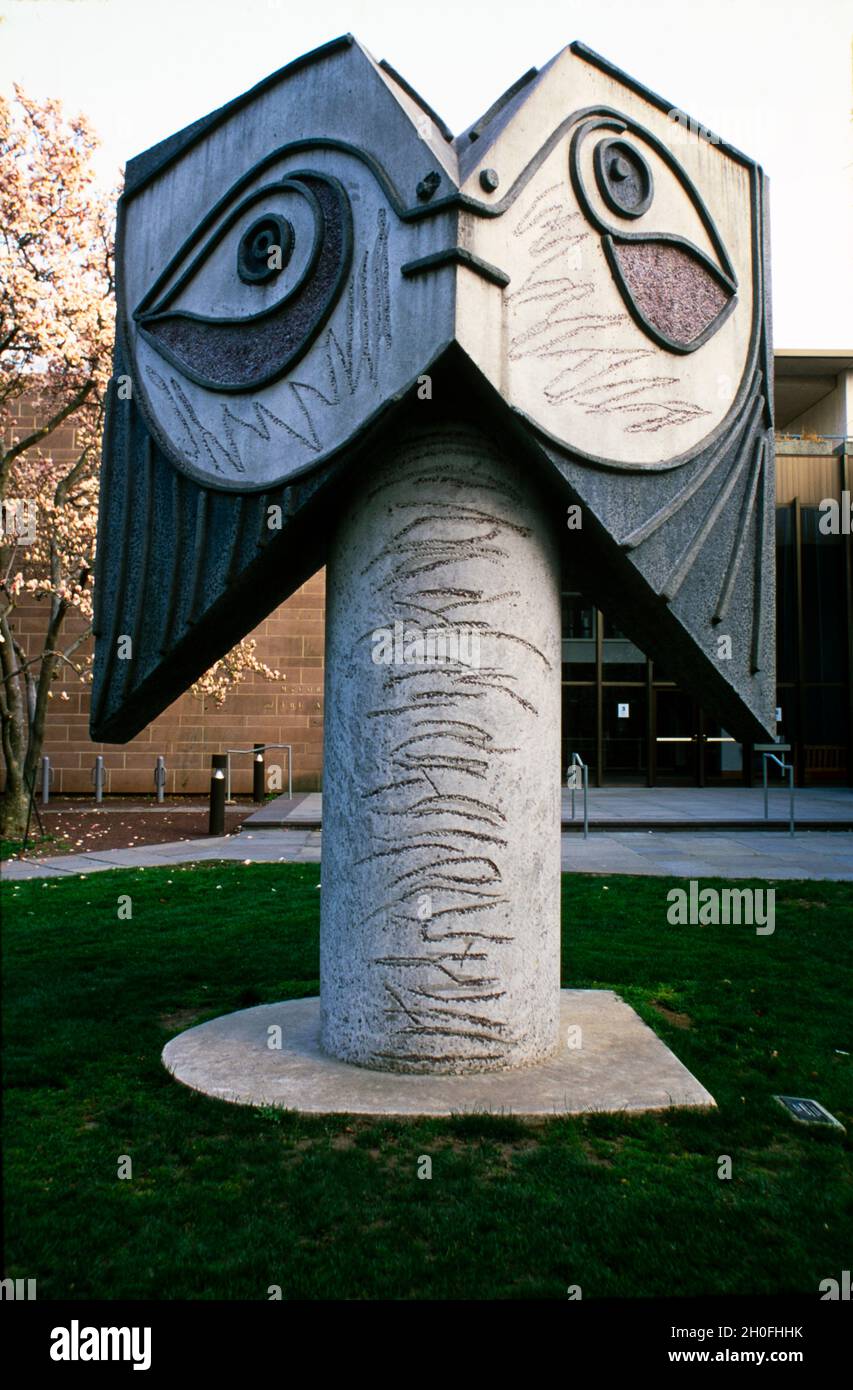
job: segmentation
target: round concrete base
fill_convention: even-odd
[[[280,1107],[310,1113],[444,1116],[471,1112],[542,1116],[593,1111],[640,1111],[678,1106],[707,1107],[716,1104],[710,1094],[627,1004],[611,991],[565,990],[561,992],[560,1050],[548,1062],[512,1071],[459,1076],[410,1075],[367,1070],[326,1055],[319,1046],[319,1001],[316,997],[265,1005],[226,1015],[187,1030],[169,1041],[162,1054],[164,1065],[182,1083],[209,1096],[239,1104]]]

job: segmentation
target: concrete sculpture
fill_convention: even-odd
[[[560,567],[566,554],[585,591],[743,740],[773,737],[772,421],[763,174],[758,166],[578,43],[523,79],[456,140],[400,76],[345,37],[291,64],[245,95],[129,163],[120,216],[116,382],[104,450],[92,736],[128,739],[323,563],[328,565],[321,994],[323,1047],[338,1058],[386,1072],[468,1073],[534,1066],[556,1052],[559,1031]],[[118,660],[118,640],[131,636],[133,660]]]

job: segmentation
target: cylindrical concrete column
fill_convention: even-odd
[[[321,952],[322,1045],[331,1054],[366,1067],[394,1071],[452,1073],[500,1070],[537,1063],[555,1051],[558,1038],[560,929],[560,608],[555,524],[533,480],[474,427],[445,425],[409,431],[382,453],[340,520],[328,559]]]

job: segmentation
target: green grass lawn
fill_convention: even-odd
[[[164,1042],[191,1023],[248,1005],[318,992],[318,865],[246,866],[230,864],[105,872],[78,879],[3,885],[6,1276],[38,1278],[38,1298],[266,1299],[269,1285],[280,1285],[284,1298],[565,1298],[567,1285],[580,1284],[584,1296],[816,1292],[820,1281],[850,1267],[853,1203],[850,1136],[797,1126],[771,1098],[778,1091],[819,1098],[853,1133],[853,890],[849,884],[778,883],[775,935],[761,937],[747,927],[671,927],[666,920],[666,893],[676,879],[564,876],[564,983],[616,989],[648,1021],[717,1098],[719,1111],[598,1116],[525,1124],[500,1116],[407,1122],[319,1118],[239,1107],[201,1097],[171,1080],[159,1061]],[[133,920],[118,920],[117,898],[132,895]],[[733,1178],[718,1179],[718,1156],[732,1156]],[[432,1180],[417,1178],[420,1155],[432,1156]],[[132,1180],[116,1177],[121,1155],[132,1156]]]

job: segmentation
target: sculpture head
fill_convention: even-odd
[[[447,363],[485,392],[488,414],[584,513],[583,565],[593,570],[585,587],[650,648],[662,641],[669,669],[683,671],[745,736],[768,732],[774,698],[768,596],[771,448],[761,172],[755,165],[577,43],[522,81],[456,140],[404,81],[347,37],[311,54],[130,164],[120,215],[118,373],[131,378],[132,399],[114,402],[104,461],[105,497],[99,546],[100,634],[93,732],[127,738],[322,561],[337,478],[371,467],[364,445]],[[109,647],[115,632],[132,632],[139,636],[133,672],[117,669]],[[719,625],[736,621],[742,648],[727,668],[714,657]],[[263,518],[272,498],[287,520],[280,534],[264,534]],[[169,606],[153,593],[155,545],[159,588],[168,570]]]

